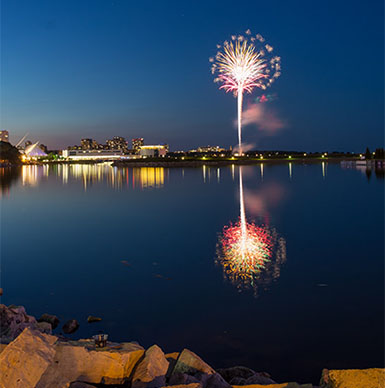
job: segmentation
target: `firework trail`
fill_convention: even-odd
[[[286,251],[285,240],[278,237],[276,232],[264,225],[258,226],[254,223],[247,221],[245,211],[243,191],[243,186],[242,167],[240,167],[239,174],[240,208],[240,215],[239,220],[236,224],[225,227],[219,241],[218,248],[218,261],[223,267],[224,275],[239,288],[243,287],[247,288],[252,287],[256,293],[257,289],[257,285],[267,285],[273,279],[279,277],[280,271],[280,265],[286,260]]]
[[[221,83],[220,89],[224,89],[227,92],[233,92],[237,98],[238,114],[238,138],[240,154],[242,156],[242,138],[241,134],[242,126],[242,114],[243,96],[244,92],[251,93],[255,87],[264,90],[271,85],[274,80],[280,76],[280,57],[272,55],[273,47],[266,43],[264,39],[261,35],[251,36],[250,30],[246,30],[246,36],[232,36],[230,41],[226,41],[221,45],[216,45],[219,50],[214,58],[209,58],[212,65],[211,69],[213,74],[217,73],[217,77],[213,81]]]

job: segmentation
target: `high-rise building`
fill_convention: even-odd
[[[1,130],[0,133],[0,141],[7,142],[9,142],[9,132],[6,130]]]
[[[85,139],[81,139],[81,148],[85,150],[93,149],[92,148],[92,146],[93,140],[89,138],[83,138]]]
[[[109,149],[126,151],[128,147],[127,141],[126,141],[124,137],[116,136],[112,138],[114,139],[108,140],[107,139],[106,143]]]
[[[132,139],[132,149],[137,153],[139,153],[140,148],[144,145],[144,139],[142,138],[134,138],[136,139]]]

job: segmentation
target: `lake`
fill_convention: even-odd
[[[315,164],[263,164],[248,166],[185,168],[118,168],[103,164],[24,166],[17,171],[1,170],[1,286],[5,290],[1,303],[25,305],[28,313],[37,317],[46,312],[57,315],[62,323],[74,317],[81,323],[73,338],[83,338],[104,331],[112,341],[138,341],[144,348],[156,343],[168,352],[190,348],[215,368],[243,365],[258,371],[268,371],[276,381],[318,382],[323,369],[383,367],[384,321],[384,186],[383,171],[358,169],[354,164],[324,163]],[[234,249],[223,252],[223,243],[234,243],[226,232],[234,233],[239,219],[241,197],[247,223],[255,228],[256,238],[262,234],[268,243],[261,268],[251,266],[246,274],[241,267],[242,260]],[[89,324],[86,320],[89,315],[102,317],[102,322]],[[243,192],[240,198],[240,172]]]

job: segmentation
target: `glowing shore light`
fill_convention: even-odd
[[[264,38],[259,34],[255,36],[251,36],[250,30],[246,30],[246,36],[232,36],[230,41],[226,41],[221,45],[216,46],[220,49],[214,58],[210,58],[212,75],[217,73],[217,77],[213,81],[221,83],[220,89],[224,89],[227,92],[231,92],[237,97],[238,115],[238,134],[239,152],[242,156],[242,140],[241,135],[243,94],[246,92],[251,93],[255,87],[264,90],[270,86],[281,73],[280,57],[272,55],[273,47],[266,43]]]

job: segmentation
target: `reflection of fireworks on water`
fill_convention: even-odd
[[[285,241],[282,237],[278,237],[277,232],[263,225],[259,226],[253,223],[246,222],[244,228],[240,220],[237,224],[225,227],[217,245],[217,263],[222,265],[225,278],[229,280],[241,290],[243,288],[251,288],[257,293],[257,287],[266,288],[269,283],[280,276],[280,268],[282,264],[286,259],[286,246]]]
[[[209,59],[213,64],[211,69],[213,74],[218,73],[217,77],[214,81],[223,84],[219,87],[227,92],[233,92],[238,100],[238,137],[240,154],[242,154],[241,129],[243,94],[245,92],[251,93],[255,87],[264,90],[272,84],[275,79],[279,77],[281,72],[280,57],[273,55],[273,47],[266,43],[264,38],[260,35],[252,36],[250,30],[246,30],[246,36],[232,36],[230,41],[225,41],[223,46],[219,45],[217,46],[219,50],[214,58]]]
[[[286,260],[286,246],[284,238],[279,238],[275,230],[263,225],[258,226],[247,221],[245,210],[243,190],[243,178],[242,167],[240,167],[239,174],[240,216],[238,223],[225,227],[217,245],[217,263],[221,264],[223,268],[225,278],[227,278],[239,288],[252,288],[257,294],[257,287],[265,287],[273,280],[279,277],[281,264]]]

